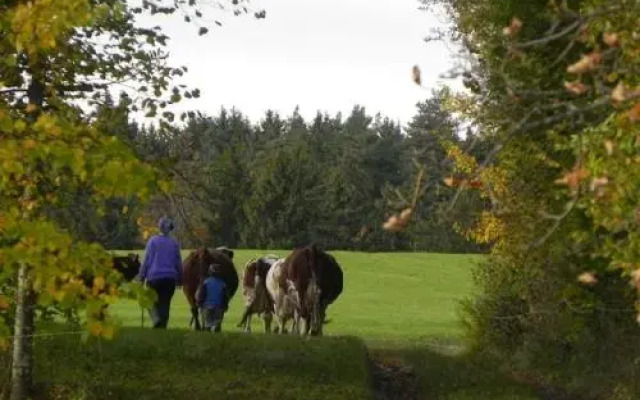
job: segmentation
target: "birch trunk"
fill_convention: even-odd
[[[27,400],[29,396],[32,382],[33,360],[33,343],[35,300],[29,277],[29,268],[26,264],[22,264],[19,269],[18,276],[17,301],[16,305],[13,344],[11,384],[11,389],[10,400]]]

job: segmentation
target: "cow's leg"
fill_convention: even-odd
[[[263,313],[263,317],[265,329],[265,333],[269,334],[271,331],[271,325],[273,317],[272,313],[267,311]]]
[[[311,316],[307,314],[303,315],[305,316],[300,316],[299,318],[299,327],[298,328],[303,336],[307,336],[309,333],[311,325]],[[305,323],[303,327],[300,326],[301,323]]]
[[[286,334],[285,323],[286,321],[284,315],[284,300],[282,296],[278,296],[274,303],[274,314],[276,318],[277,326],[275,333],[282,334]]]
[[[286,326],[286,319],[284,316],[280,315],[278,317],[279,333],[281,334],[285,334],[287,333]]]
[[[246,332],[250,332],[251,330],[251,315],[252,317],[251,311],[251,307],[247,306],[243,314],[241,321],[238,323],[237,327],[244,327],[243,331]]]
[[[199,314],[198,309],[196,306],[192,306],[191,309],[192,318],[191,319],[192,322],[195,323],[195,330],[201,330],[201,325],[199,319]]]
[[[299,334],[300,328],[300,315],[298,311],[296,310],[294,310],[292,321],[292,333],[295,334]]]

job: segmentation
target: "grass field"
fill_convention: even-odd
[[[252,335],[242,334],[236,326],[243,308],[243,301],[240,289],[233,299],[223,325],[224,335],[187,331],[190,314],[182,293],[178,291],[173,299],[169,331],[140,330],[141,310],[133,301],[121,301],[112,308],[125,326],[115,341],[80,344],[78,337],[53,336],[36,340],[36,377],[42,398],[49,399],[241,399],[374,399],[368,360],[373,359],[377,365],[402,365],[410,368],[417,379],[417,398],[428,400],[538,400],[531,390],[514,383],[496,367],[464,353],[463,330],[456,311],[458,301],[473,294],[471,271],[474,262],[482,256],[412,253],[365,253],[332,251],[344,270],[344,292],[329,309],[328,316],[332,322],[325,327],[326,337],[307,339],[262,334],[262,320],[254,319]],[[249,258],[271,253],[286,256],[286,251],[237,250],[234,261],[240,272]],[[7,382],[8,375],[0,373],[0,399]],[[0,370],[8,362],[0,356]],[[145,315],[145,327],[149,327],[149,318]]]
[[[332,251],[344,270],[344,292],[328,310],[328,316],[331,320],[325,330],[327,335],[355,335],[370,340],[418,339],[428,337],[458,337],[462,330],[456,314],[457,301],[472,293],[470,274],[472,262],[480,256],[465,255],[406,253],[365,253]],[[189,309],[182,292],[177,292],[172,302],[170,328],[186,328],[190,317]],[[141,311],[138,305],[131,301],[123,301],[113,309],[126,326],[141,326]],[[244,301],[240,289],[230,304],[223,328],[226,331],[240,331],[236,326],[242,313]],[[234,260],[240,274],[247,260],[268,253],[263,251],[249,250],[236,250]],[[262,323],[255,317],[252,326],[253,332],[262,331]],[[286,256],[287,251],[269,251],[280,256]],[[147,326],[149,321],[145,315]]]

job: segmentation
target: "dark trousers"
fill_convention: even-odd
[[[160,279],[148,282],[148,285],[157,293],[157,300],[149,311],[149,312],[154,328],[166,328],[168,323],[171,302],[175,289],[175,281],[169,278],[167,279]]]
[[[215,332],[220,332],[222,323],[224,316],[224,310],[220,307],[216,307],[212,308],[201,308],[201,312],[204,328],[205,330],[209,330]]]

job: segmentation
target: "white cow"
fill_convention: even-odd
[[[276,329],[280,333],[287,333],[286,324],[290,318],[293,320],[292,333],[298,333],[298,326],[297,322],[299,318],[296,312],[299,304],[299,297],[292,282],[288,282],[287,289],[282,288],[279,283],[281,278],[282,270],[285,259],[280,259],[272,265],[267,274],[266,285],[269,293],[274,302],[274,312],[278,326]]]

